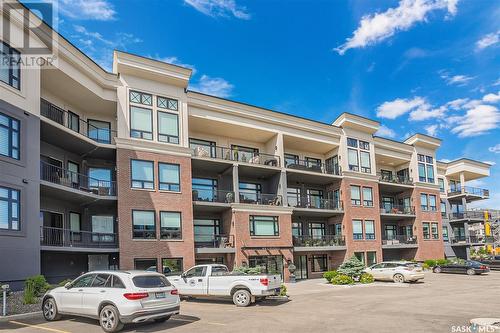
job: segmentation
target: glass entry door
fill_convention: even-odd
[[[295,275],[297,280],[307,279],[308,277],[307,259],[307,255],[299,255],[295,263],[296,267]]]

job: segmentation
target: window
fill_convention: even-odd
[[[114,227],[114,216],[108,216],[92,215],[91,218],[91,225],[93,234],[92,237],[92,241],[97,242],[115,242]]]
[[[392,182],[393,180],[393,175],[392,171],[388,170],[381,169],[380,171],[380,175],[381,181]]]
[[[347,138],[347,143],[348,147],[348,163],[350,171],[360,171],[358,166],[361,166],[361,172],[366,173],[371,173],[371,168],[370,151],[370,143],[365,141],[359,140],[359,146],[357,139]]]
[[[325,223],[321,223],[317,222],[319,223],[309,223],[309,236],[312,236],[313,239],[321,239],[326,233],[326,225]]]
[[[368,251],[367,253],[366,251],[367,262],[367,266],[369,266],[373,265],[377,263],[376,256],[376,252],[374,251]]]
[[[440,192],[443,193],[445,192],[445,188],[444,179],[442,178],[438,178],[439,188]]]
[[[314,158],[310,157],[305,157],[305,163],[306,167],[311,168],[316,168],[314,167],[321,168],[322,164],[322,163],[321,159]]]
[[[10,46],[4,42],[0,42],[0,52],[1,56],[0,63],[0,81],[5,83],[16,89],[20,90],[20,65],[21,61],[20,56],[20,52]]]
[[[291,165],[298,165],[299,163],[299,156],[297,155],[285,153],[284,156],[285,163],[285,167],[287,167]]]
[[[185,275],[187,278],[196,277],[204,277],[206,273],[206,266],[201,266],[197,267],[194,267],[188,270],[185,274]]]
[[[20,160],[20,125],[19,121],[4,114],[0,112],[0,155],[5,156],[16,159]]]
[[[370,146],[369,142],[364,141],[360,140],[359,141],[359,148],[365,150],[370,150]]]
[[[180,192],[180,165],[176,164],[159,163],[159,189],[162,190],[169,191]]]
[[[76,288],[89,287],[94,279],[94,276],[95,278],[96,274],[87,274],[77,279],[72,285],[73,288]]]
[[[419,163],[418,164],[419,181],[422,182],[434,183],[435,179],[434,178],[434,170],[433,157],[420,154],[418,154],[417,157]]]
[[[442,226],[442,231],[443,241],[448,242],[449,240],[448,230],[447,226],[442,225],[444,226]]]
[[[364,221],[365,227],[365,239],[370,240],[374,240],[375,238],[374,220],[366,220]]]
[[[427,194],[422,194],[420,195],[421,203],[421,209],[425,211],[429,210],[428,209],[428,205]]]
[[[152,161],[135,160],[131,160],[131,188],[148,189],[154,189],[154,162]]]
[[[249,162],[254,156],[258,156],[259,152],[259,149],[250,147],[246,147],[237,145],[231,145],[231,148],[233,156],[233,160],[235,160],[245,162]]]
[[[20,191],[10,188],[4,187],[0,187],[0,230],[12,230],[16,231],[20,230]]]
[[[152,258],[148,258],[150,259],[134,259],[134,269],[137,270],[157,271],[157,260]]]
[[[368,187],[363,187],[363,205],[372,207],[373,205],[373,201],[372,188]]]
[[[300,189],[301,188],[296,188],[288,187],[287,190],[288,205],[291,207],[299,207],[301,206]]]
[[[351,138],[347,138],[347,146],[355,148],[358,148],[358,141],[355,139]]]
[[[258,216],[250,215],[250,236],[279,236],[279,231],[278,216]]]
[[[323,195],[323,191],[321,190],[311,189],[307,189],[307,193],[308,205],[311,208],[323,208],[324,206]]]
[[[369,152],[361,151],[360,152],[361,170],[361,172],[367,173],[371,173],[371,167],[370,154]]]
[[[426,239],[430,239],[430,223],[424,222],[423,225],[423,238]]]
[[[303,226],[302,222],[292,222],[292,236],[297,237],[302,236],[303,234],[302,230]]]
[[[152,104],[152,95],[139,92],[135,91],[130,91],[130,102],[140,104],[151,106]]]
[[[222,244],[221,229],[220,219],[211,219],[208,218],[204,219],[193,219],[194,229],[194,239],[196,247],[217,247]]]
[[[364,264],[365,264],[365,256],[364,252],[354,252],[354,254],[358,260]]]
[[[426,180],[426,173],[425,164],[421,163],[418,164],[419,181],[421,182],[425,182]]]
[[[97,142],[104,143],[111,143],[111,124],[108,122],[90,119],[87,119],[87,134],[89,138]]]
[[[206,157],[204,156],[213,158],[217,157],[216,152],[216,142],[198,139],[190,138],[189,141],[189,145],[190,147],[193,151],[195,156]]]
[[[339,175],[340,173],[339,159],[337,155],[334,156],[329,158],[328,157],[325,161],[325,165],[326,171],[328,174],[332,174]]]
[[[116,275],[111,275],[111,279],[112,279],[111,283],[111,287],[114,288],[120,288],[125,289],[125,285],[124,284],[119,277],[115,276]]]
[[[70,228],[71,232],[77,232],[81,231],[81,216],[79,213],[71,212],[70,211],[69,216]]]
[[[111,188],[111,170],[107,168],[102,168],[90,167],[88,170],[89,184],[89,188],[100,193],[109,195],[113,194],[110,192]]]
[[[351,190],[351,204],[355,206],[360,206],[361,204],[361,199],[360,186],[356,186],[352,185],[350,186]]]
[[[441,215],[444,217],[446,217],[447,213],[446,215],[446,203],[442,201],[441,200],[440,207],[441,211]]]
[[[437,210],[436,197],[435,195],[430,195],[428,196],[429,202],[429,208],[431,211],[435,211]]]
[[[132,213],[133,235],[133,238],[144,239],[152,239],[156,238],[155,213],[154,211],[133,210]]]
[[[99,288],[103,288],[105,287],[108,280],[112,280],[111,279],[109,274],[97,274],[92,283],[91,287]]]
[[[312,264],[311,271],[314,272],[324,272],[328,270],[327,265],[327,255],[323,254],[324,255],[312,255],[311,258]]]
[[[163,258],[162,261],[163,274],[167,276],[174,275],[178,275],[182,274],[183,270],[183,259],[181,258]]]
[[[68,128],[76,132],[79,132],[80,130],[80,119],[78,115],[70,111],[68,111],[68,117],[67,121],[68,125]]]
[[[215,202],[219,201],[218,199],[217,184],[217,179],[201,178],[192,178],[192,182],[193,200],[198,201]],[[229,194],[229,192],[223,193],[221,199],[225,199],[225,194]]]
[[[157,96],[157,107],[160,108],[167,109],[175,111],[179,110],[178,109],[178,101],[174,99]]]
[[[348,160],[349,170],[352,171],[359,171],[359,167],[358,152],[357,150],[348,148]]]
[[[153,140],[152,125],[152,110],[150,109],[142,108],[134,106],[130,106],[130,136],[133,138],[137,138],[149,140]]]
[[[356,240],[362,240],[363,238],[363,232],[362,221],[360,220],[352,220],[353,226],[353,239]]]
[[[240,182],[239,185],[239,190],[240,202],[243,203],[256,203],[260,201],[261,197],[261,184]]]
[[[158,141],[163,142],[178,144],[179,142],[179,130],[178,115],[170,113],[162,112],[158,111]]]
[[[160,214],[160,239],[182,239],[181,218],[181,212],[166,212],[162,211]]]
[[[438,227],[438,223],[431,223],[431,229],[432,239],[439,239]]]

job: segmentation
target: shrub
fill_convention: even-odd
[[[253,267],[251,268],[247,266],[238,266],[240,267],[236,267],[233,269],[233,273],[245,274],[252,275],[257,275],[262,273],[262,271],[260,267]]]
[[[450,262],[448,261],[450,260],[445,259],[440,259],[436,260],[436,265],[445,265]]]
[[[323,277],[330,283],[333,278],[339,274],[336,270],[331,270],[333,271],[328,271],[323,274]]]
[[[356,278],[360,276],[363,272],[365,268],[364,264],[355,256],[352,256],[349,260],[345,262],[339,267],[337,271],[338,273],[346,275],[352,278]]]
[[[283,283],[280,287],[280,291],[279,296],[287,296],[287,288]]]
[[[426,265],[430,267],[431,267],[431,268],[436,266],[436,260],[432,259],[427,259],[429,260],[425,260],[424,263]]]
[[[354,282],[353,278],[347,275],[341,274],[337,274],[331,281],[331,283],[335,285],[346,285],[353,284]]]
[[[34,292],[32,284],[26,284],[24,289],[23,298],[23,303],[26,304],[35,304],[37,301],[37,299]]]
[[[50,290],[50,284],[48,283],[43,275],[36,275],[26,279],[25,284],[25,289],[29,289],[28,290],[33,292],[34,296],[38,297],[43,295],[49,288]]]
[[[372,275],[368,273],[363,273],[360,277],[359,282],[363,284],[367,284],[375,282],[374,281],[374,279]]]
[[[422,269],[426,270],[430,270],[432,268],[426,263],[425,262],[422,266]]]

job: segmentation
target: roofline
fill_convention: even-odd
[[[129,55],[133,56],[147,60],[161,63],[162,64],[167,64],[167,65],[176,67],[184,70],[188,70],[192,72],[193,72],[193,68],[186,67],[171,63],[160,60],[153,58],[148,57],[134,53],[117,49],[114,49],[113,52],[118,52]]]
[[[396,143],[406,145],[406,146],[413,147],[413,145],[408,144],[403,141],[399,141],[392,139],[380,136],[374,135],[373,134],[373,138],[376,138],[390,141]]]
[[[338,115],[336,119],[335,118],[334,123],[336,120],[344,115],[351,115],[357,117],[362,118],[368,121],[378,123],[380,125],[382,124],[377,120],[371,119],[365,116],[360,115],[349,112],[342,112],[342,113]]]
[[[434,140],[438,140],[438,141],[442,142],[442,139],[441,139],[437,137],[431,136],[426,134],[420,133],[417,132],[406,139],[404,140],[406,141],[411,138],[417,136],[423,136]]]
[[[439,160],[436,162],[441,163],[446,165],[450,165],[450,164],[462,161],[467,161],[483,165],[489,167],[493,166],[492,165],[484,162],[475,160],[468,158],[461,158],[447,162],[441,161]]]

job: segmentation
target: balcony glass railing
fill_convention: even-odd
[[[335,210],[342,211],[343,207],[342,202],[339,200],[328,199],[312,196],[299,197],[291,195],[287,196],[288,202],[289,207],[303,208],[320,209],[331,210]]]
[[[41,98],[40,112],[42,116],[53,121],[97,142],[111,144],[112,138],[116,137],[116,131],[104,126],[103,127],[99,127],[84,120],[71,113]],[[109,125],[108,122],[95,121],[95,124],[101,123],[104,125]]]
[[[471,219],[484,219],[485,217],[485,212],[483,211],[466,211],[464,212],[454,212],[449,214],[448,216],[450,220],[454,220]]]
[[[489,197],[489,191],[490,190],[473,187],[467,186],[457,186],[449,189],[448,194],[448,196],[453,196],[457,195],[464,194],[483,197]]]
[[[382,244],[385,245],[390,245],[395,246],[400,245],[417,244],[417,237],[415,236],[401,235],[384,235],[382,239]]]
[[[411,215],[415,215],[415,208],[412,206],[401,205],[387,204],[381,204],[381,214],[392,214]]]
[[[235,195],[233,191],[218,190],[206,189],[192,189],[192,195],[193,201],[204,202],[228,203],[233,203],[235,199]]]
[[[60,167],[41,161],[40,162],[40,179],[45,181],[81,191],[94,194],[100,196],[116,196],[116,181],[109,181],[93,178],[83,174],[76,173]]]
[[[282,206],[282,198],[280,195],[272,194],[268,194],[260,193],[256,194],[244,193],[240,193],[239,198],[240,203],[252,204],[267,205],[278,206]]]
[[[382,182],[398,184],[407,185],[413,185],[413,179],[410,177],[402,176],[393,174],[383,173],[377,173],[378,176],[380,181]]]
[[[293,236],[293,245],[297,247],[310,247],[331,246],[345,246],[345,239],[343,236],[333,235],[318,235],[314,236]]]
[[[95,248],[118,248],[117,234],[113,233],[104,233],[85,231],[76,231],[68,229],[49,227],[42,226],[40,234],[40,244],[43,246],[68,247]]]
[[[197,234],[195,233],[194,237],[195,243],[195,247],[200,248],[234,248],[234,235],[213,235]]]
[[[260,152],[252,152],[242,151],[225,147],[215,146],[210,146],[196,145],[195,147],[191,147],[192,152],[192,156],[197,157],[208,158],[231,161],[236,161],[245,163],[271,166],[278,167],[280,166],[280,160],[279,156],[274,155]]]
[[[285,161],[285,168],[291,169],[307,171],[326,174],[335,175],[341,175],[341,167],[337,165],[326,164],[324,163],[315,162],[308,160],[301,160],[298,159],[294,160],[289,160]]]

